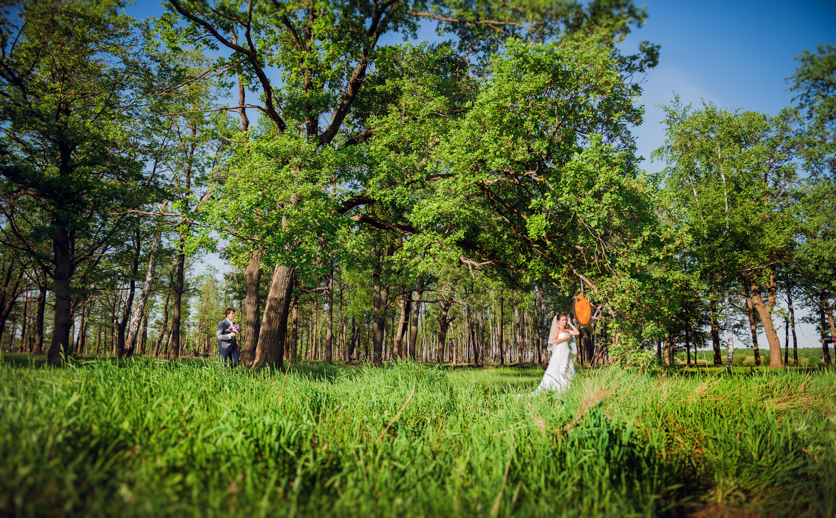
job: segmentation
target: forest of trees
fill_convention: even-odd
[[[825,365],[833,363],[826,336],[835,336],[833,308],[836,297],[836,46],[799,51],[796,74],[786,80],[795,100],[778,114],[724,110],[708,100],[696,107],[671,99],[665,106],[666,143],[653,156],[667,166],[654,175],[641,170],[631,129],[642,122],[643,109],[636,104],[646,72],[660,61],[660,47],[645,41],[631,54],[620,44],[647,16],[629,0],[597,0],[544,7],[539,3],[382,1],[170,0],[158,19],[136,20],[125,14],[122,0],[41,0],[4,2],[0,11],[0,349],[46,355],[51,364],[81,354],[180,356],[217,355],[216,326],[226,307],[234,307],[243,325],[242,361],[252,367],[305,360],[382,362],[398,358],[427,362],[483,364],[543,363],[549,322],[555,312],[570,312],[574,294],[584,292],[600,316],[577,340],[580,363],[671,359],[677,350],[713,347],[715,364],[731,363],[735,333],[748,337],[757,363],[777,367],[797,360],[796,322],[804,312],[820,332]],[[227,274],[195,266],[206,253],[217,253],[232,266]],[[416,42],[420,26],[438,27],[435,42]]]

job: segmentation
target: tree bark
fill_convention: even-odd
[[[167,332],[169,317],[169,306],[170,302],[171,290],[166,291],[166,298],[164,303],[163,316],[163,321],[161,327],[159,336],[154,348],[153,355],[158,358],[162,352],[162,344]]]
[[[716,313],[716,302],[712,301],[709,306],[711,319],[711,331],[713,350],[713,365],[717,366],[722,364],[720,339],[719,334],[720,328]]]
[[[71,282],[75,267],[72,260],[74,237],[67,227],[66,223],[58,220],[54,225],[55,229],[52,236],[53,246],[53,290],[55,297],[53,333],[51,343],[47,355],[47,361],[51,364],[59,364],[61,360],[61,352],[69,353],[69,334],[72,323],[71,306]]]
[[[829,300],[826,296],[825,301],[825,310],[829,325],[830,331],[830,336],[834,339],[836,339],[836,323],[834,323],[833,306],[829,302]],[[828,354],[828,365],[830,365],[829,352]]]
[[[253,366],[265,366],[283,367],[284,344],[294,283],[296,278],[296,268],[277,265],[274,271],[259,334],[255,360]]]
[[[689,327],[690,325],[690,314],[688,314],[689,319],[686,323],[685,328],[685,337],[686,359],[686,366],[692,365],[691,364],[690,341]]]
[[[292,309],[291,313],[292,325],[291,333],[290,356],[290,363],[297,363],[298,349],[298,297],[294,297],[292,301]]]
[[[765,304],[761,296],[761,287],[753,283],[751,287],[751,300],[764,328],[764,331],[770,347],[770,368],[779,368],[783,366],[780,344],[778,336],[772,320],[771,309],[774,305],[774,291],[770,288],[769,300],[770,308]]]
[[[179,358],[181,345],[180,343],[181,327],[182,305],[182,297],[185,290],[184,280],[185,274],[185,235],[181,232],[179,238],[178,253],[176,257],[175,266],[174,298],[171,310],[171,345],[167,356],[170,360]]]
[[[726,320],[727,334],[727,357],[725,367],[728,374],[732,373],[731,367],[732,367],[734,351],[734,340],[732,328],[732,323],[728,316],[728,308],[731,304],[731,301],[727,298]]]
[[[144,355],[146,353],[146,349],[148,334],[148,311],[146,311],[143,317],[142,325],[142,329],[139,353],[140,355]]]
[[[418,320],[420,311],[420,307],[423,291],[424,288],[417,290],[417,295],[414,301],[411,317],[408,348],[409,348],[408,355],[414,362],[416,359],[417,344],[418,328]]]
[[[35,324],[35,331],[33,349],[33,354],[42,354],[44,341],[44,326],[47,291],[45,286],[42,284],[39,288],[39,292],[37,300]]]
[[[499,330],[498,345],[500,360],[500,365],[505,366],[504,337],[504,297],[500,294],[500,303],[499,326]]]
[[[0,303],[2,303],[2,309],[0,309],[0,336],[3,336],[5,325],[8,318],[19,295],[18,289],[25,272],[24,268],[20,268],[13,285],[9,288],[9,283],[11,278],[12,264],[9,269],[2,292],[2,298],[0,298]]]
[[[826,327],[826,316],[828,305],[828,298],[825,289],[821,287],[819,289],[819,301],[821,340],[823,355],[823,361],[826,367],[832,364],[829,349],[828,342],[825,341]],[[836,336],[831,329],[831,337],[836,337]],[[832,325],[832,315],[831,317],[831,327]],[[836,353],[836,348],[833,349]]]
[[[328,276],[327,295],[328,309],[327,311],[325,357],[325,362],[329,365],[333,363],[333,304],[334,300],[333,291],[334,281],[333,283],[334,273],[333,263],[332,262],[329,278]]]
[[[406,345],[406,341],[412,305],[412,294],[410,293],[407,297],[403,297],[399,300],[400,316],[394,341],[394,352],[396,356],[404,360],[408,359],[408,353]]]
[[[791,294],[792,286],[790,286],[788,290],[788,305],[790,316],[790,323],[792,332],[793,342],[793,351],[794,365],[798,366],[797,347],[797,339],[795,323],[794,307]]]
[[[80,321],[78,334],[78,338],[76,344],[76,351],[77,355],[83,354],[86,343],[86,337],[89,319],[89,314],[93,300],[89,299],[83,303],[81,308]]]
[[[385,253],[381,249],[378,253],[378,260],[375,266],[373,276],[374,280],[373,293],[373,320],[372,324],[373,346],[373,365],[377,367],[382,365],[383,343],[385,328],[386,313],[385,310],[388,305],[388,286],[381,286],[381,277],[384,258],[390,256],[392,252],[391,245]]]
[[[756,366],[762,366],[757,335],[757,322],[755,316],[753,304],[751,300],[750,294],[748,289],[746,289],[746,303],[747,315],[749,322],[750,331],[753,342],[754,358]]]
[[[252,250],[245,272],[246,277],[245,286],[246,318],[246,330],[240,354],[240,361],[249,366],[253,364],[258,344],[260,329],[260,288],[262,272],[261,262],[263,258],[264,252],[260,250]]]
[[[142,290],[135,306],[130,324],[126,341],[124,346],[126,354],[131,355],[136,348],[136,341],[139,334],[140,326],[145,316],[145,310],[155,277],[156,255],[156,251],[161,243],[162,235],[159,231],[155,236],[150,249],[148,266]]]
[[[444,348],[446,343],[447,333],[452,319],[448,319],[449,311],[453,304],[453,298],[451,295],[449,298],[441,302],[440,311],[438,319],[438,331],[436,349],[437,356],[436,360],[438,364],[443,363]]]
[[[121,359],[125,354],[126,338],[125,334],[131,313],[136,290],[136,276],[138,272],[141,252],[141,237],[140,230],[136,229],[136,249],[133,261],[131,265],[131,272],[129,284],[129,293],[123,311],[122,318],[118,321],[117,340],[117,357]],[[139,321],[137,318],[137,326]]]

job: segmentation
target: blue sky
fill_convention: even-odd
[[[660,64],[648,73],[643,84],[644,92],[640,101],[646,108],[644,124],[634,130],[640,155],[644,157],[643,167],[650,172],[660,171],[665,164],[650,161],[650,153],[664,143],[663,115],[659,105],[670,103],[677,93],[683,102],[699,106],[702,100],[713,102],[722,108],[753,110],[773,115],[790,103],[793,96],[785,79],[793,74],[798,64],[794,57],[804,49],[815,51],[818,44],[836,44],[836,0],[798,0],[794,2],[762,1],[669,1],[647,2],[648,21],[642,28],[634,30],[624,43],[626,51],[636,47],[641,39],[661,45]],[[152,0],[138,0],[136,6],[128,8],[127,13],[137,18],[161,15],[162,9],[159,2]],[[800,325],[800,346],[817,347],[817,334],[812,325]],[[223,271],[225,265],[214,256],[207,261]],[[420,34],[434,37],[433,25]],[[766,347],[766,339],[761,334],[760,347]],[[783,329],[779,329],[779,334],[783,345]]]
[[[815,50],[818,44],[836,44],[836,1],[798,0],[794,2],[766,1],[678,1],[648,2],[648,22],[629,36],[625,44],[628,48],[635,47],[640,39],[662,45],[659,65],[647,74],[642,101],[646,108],[645,123],[635,131],[640,154],[645,158],[644,167],[650,171],[660,170],[664,164],[649,162],[650,152],[664,143],[663,115],[659,105],[669,103],[676,92],[684,102],[698,106],[703,98],[723,108],[752,110],[774,115],[782,108],[790,104],[793,95],[785,79],[792,75],[797,67],[794,57],[804,49]]]

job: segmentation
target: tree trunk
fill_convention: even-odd
[[[453,319],[448,319],[449,311],[453,304],[453,297],[451,296],[446,300],[442,301],[438,320],[438,331],[436,349],[437,356],[436,359],[437,363],[443,363],[444,348],[446,343],[448,328]]]
[[[685,326],[685,337],[686,359],[686,366],[692,365],[691,364],[690,341],[689,327],[690,325],[690,313],[689,318]]]
[[[171,311],[171,346],[167,356],[170,360],[179,358],[181,345],[180,343],[181,327],[182,303],[182,297],[185,290],[184,282],[185,270],[185,235],[181,232],[179,238],[178,255],[176,256],[175,269],[174,298]]]
[[[764,303],[761,297],[761,286],[753,284],[751,288],[752,303],[759,316],[770,347],[770,368],[777,368],[782,367],[783,363],[781,355],[780,344],[776,329],[774,327],[770,309]],[[770,292],[770,306],[774,305],[771,300],[773,296]]]
[[[145,355],[148,335],[148,312],[147,310],[143,316],[141,337],[139,353],[141,355]]]
[[[785,317],[784,321],[785,331],[785,339],[784,360],[784,364],[789,366],[789,360],[788,356],[790,347],[789,346],[789,319]]]
[[[713,350],[713,365],[717,366],[722,364],[720,339],[719,334],[720,328],[718,320],[717,322],[716,309],[716,302],[712,301],[709,306],[711,319],[711,331]]]
[[[123,312],[122,317],[118,322],[117,339],[117,357],[121,359],[125,354],[126,339],[125,335],[132,308],[136,290],[136,277],[139,267],[141,248],[141,239],[140,230],[137,228],[136,243],[136,250],[133,262],[131,266],[131,272],[129,284],[129,294],[126,301]],[[140,320],[137,318],[137,327]],[[130,355],[132,351],[127,353]]]
[[[825,297],[825,310],[830,330],[830,335],[832,339],[836,339],[836,323],[834,323],[833,306],[829,303],[829,299]],[[827,358],[827,365],[830,365],[830,359],[828,351]],[[836,351],[836,349],[833,350]]]
[[[412,305],[412,294],[410,293],[407,297],[403,297],[399,300],[400,314],[399,320],[394,341],[394,354],[401,359],[406,360],[408,357],[406,345],[406,341]]]
[[[755,316],[753,304],[748,289],[746,291],[746,307],[750,330],[752,337],[753,343],[755,366],[762,366],[757,335],[757,322]]]
[[[388,287],[381,286],[381,277],[384,258],[392,254],[392,246],[385,254],[382,250],[378,252],[378,258],[373,275],[374,280],[373,293],[373,319],[372,324],[373,346],[373,365],[377,367],[382,365],[383,343],[385,328],[386,315],[385,310],[388,304]]]
[[[86,300],[82,306],[81,309],[78,337],[76,343],[76,354],[80,355],[84,353],[89,315],[91,300]]]
[[[41,285],[39,288],[39,292],[37,300],[37,306],[35,324],[35,332],[33,350],[33,354],[42,354],[44,341],[44,325],[47,291],[45,286]]]
[[[294,297],[292,301],[292,306],[291,317],[292,323],[290,351],[290,363],[297,363],[298,347],[298,297]]]
[[[143,288],[137,301],[133,313],[125,343],[125,353],[131,356],[136,348],[136,341],[138,336],[141,323],[147,319],[145,310],[155,277],[156,255],[156,251],[160,245],[162,236],[161,233],[157,233],[152,243],[149,255],[149,261],[144,283]],[[144,353],[144,343],[142,349]]]
[[[8,281],[10,281],[11,275],[11,270],[12,266],[10,266],[9,273],[6,277],[7,282],[3,288],[3,296],[0,300],[2,303],[2,307],[0,310],[0,336],[2,336],[5,326],[7,320],[19,295],[18,290],[20,283],[25,273],[25,269],[21,267],[15,279],[14,283],[10,288]],[[24,318],[24,330],[25,328],[25,316]],[[23,331],[21,336],[23,338]]]
[[[355,352],[357,337],[356,322],[354,318],[355,317],[351,317],[351,337],[347,346],[347,358],[349,362],[355,360]]]
[[[821,339],[823,354],[823,361],[826,367],[832,364],[829,349],[828,342],[825,341],[826,329],[826,314],[828,306],[828,298],[824,288],[819,287],[819,303]],[[836,337],[832,330],[830,337]],[[831,327],[832,325],[832,315],[831,317]],[[836,352],[836,348],[834,348],[834,352]]]
[[[19,346],[19,349],[25,346],[28,342],[27,337],[28,326],[29,316],[29,292],[28,290],[24,292],[23,316],[23,320],[21,334],[21,342]],[[3,329],[5,325],[5,319],[0,326],[0,336],[3,336]],[[9,352],[11,352],[11,346],[10,344]]]
[[[798,366],[797,347],[797,339],[795,323],[794,308],[791,295],[792,287],[790,286],[788,290],[788,305],[790,316],[790,323],[792,332],[793,342],[793,351],[794,365]]]
[[[296,268],[277,265],[273,274],[259,334],[254,366],[272,366],[281,368],[283,364],[284,345],[292,293],[296,275]]]
[[[245,273],[246,277],[245,289],[246,311],[246,331],[243,346],[240,351],[240,361],[250,367],[253,363],[258,343],[260,328],[260,288],[262,273],[261,263],[264,253],[260,250],[252,250]],[[295,364],[295,356],[291,361]],[[294,350],[291,355],[296,355]]]
[[[159,357],[162,352],[162,344],[167,332],[169,316],[169,307],[171,292],[169,289],[166,293],[166,298],[164,303],[163,316],[163,320],[157,342],[156,342],[153,354],[155,357]]]
[[[409,350],[408,355],[413,361],[416,359],[418,328],[418,321],[420,310],[420,306],[422,298],[423,289],[418,289],[416,297],[414,301],[411,317],[409,340],[408,346]]]
[[[499,330],[498,345],[500,360],[500,365],[505,366],[504,337],[504,297],[500,294],[500,303],[499,326]]]
[[[327,295],[328,309],[327,311],[325,357],[325,362],[329,365],[333,363],[333,301],[334,303],[333,291],[334,281],[333,283],[334,273],[333,263],[332,262],[329,278],[328,276]]]
[[[69,334],[72,323],[71,306],[71,283],[75,268],[72,259],[72,253],[74,246],[74,239],[64,222],[55,223],[55,230],[52,237],[53,245],[53,289],[55,297],[53,330],[51,343],[47,355],[47,361],[51,364],[59,364],[61,360],[61,352],[69,353]]]

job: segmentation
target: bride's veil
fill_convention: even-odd
[[[557,327],[558,323],[558,318],[556,314],[552,319],[549,333],[547,336],[547,350],[550,350],[555,346],[551,343],[554,332]]]

